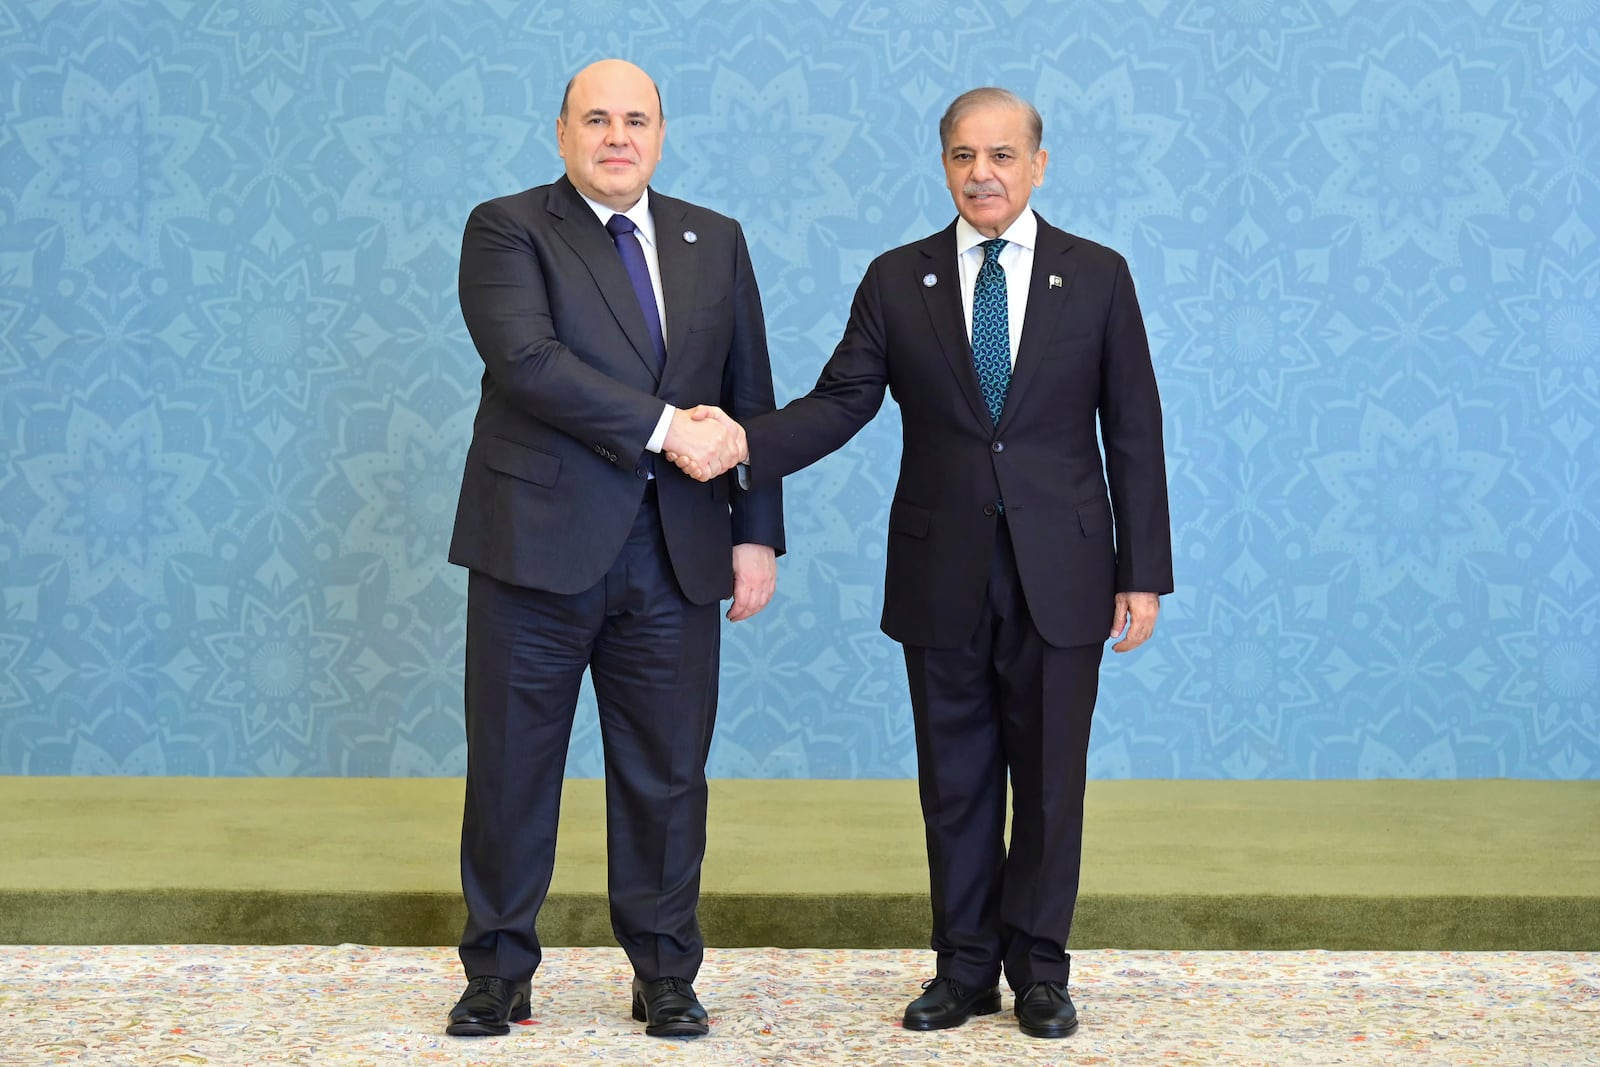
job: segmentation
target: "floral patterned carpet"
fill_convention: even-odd
[[[615,949],[550,949],[533,987],[534,1020],[503,1038],[453,1039],[442,1035],[444,1017],[463,984],[453,950],[437,948],[343,947],[0,947],[0,1064],[190,1065],[379,1064],[657,1065],[1139,1064],[1485,1064],[1600,1065],[1600,953],[1195,952],[1083,951],[1074,956],[1073,992],[1083,1023],[1074,1037],[1050,1042],[1026,1038],[1016,1029],[1008,993],[1003,1012],[942,1033],[913,1033],[899,1028],[899,1013],[929,972],[930,954],[912,951],[727,949],[710,951],[696,986],[712,1017],[711,1036],[690,1043],[647,1038],[629,1016],[627,963]]]

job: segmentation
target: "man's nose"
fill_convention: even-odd
[[[606,142],[613,145],[625,143],[626,139],[626,128],[624,120],[618,118],[608,123],[606,135]]]

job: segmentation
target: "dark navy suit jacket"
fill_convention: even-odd
[[[954,227],[880,255],[869,267],[856,293],[846,330],[810,394],[748,424],[751,487],[766,486],[838,448],[873,417],[889,389],[902,410],[903,442],[900,473],[889,517],[883,631],[901,643],[930,647],[956,647],[972,636],[989,578],[998,503],[1002,503],[1030,613],[1044,641],[1059,647],[1102,642],[1111,628],[1115,592],[1171,592],[1173,579],[1160,401],[1139,306],[1125,259],[1110,249],[1040,221],[1024,324],[1002,417],[996,426],[981,396],[963,316]]]
[[[663,532],[674,573],[686,598],[702,605],[732,595],[731,545],[756,542],[784,551],[781,487],[730,494],[731,475],[700,484],[644,449],[666,402],[681,407],[716,403],[741,421],[774,408],[762,309],[742,230],[732,218],[650,191],[666,316],[668,358],[659,378],[646,323],[611,237],[565,176],[554,183],[483,203],[473,210],[464,233],[459,279],[462,314],[485,366],[480,403],[466,465],[448,559],[511,584],[559,593],[577,593],[598,583],[621,551],[642,501],[647,468],[655,470]]]

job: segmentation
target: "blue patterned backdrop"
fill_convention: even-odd
[[[0,773],[440,775],[464,771],[460,703],[465,581],[444,554],[480,374],[453,290],[460,229],[474,202],[556,177],[553,115],[568,74],[605,54],[633,58],[659,77],[669,118],[658,187],[737,216],[745,224],[765,297],[780,400],[805,392],[839,333],[855,283],[875,253],[943,226],[953,214],[937,162],[936,118],[956,91],[995,82],[1034,98],[1044,115],[1051,167],[1034,203],[1049,220],[1125,251],[1140,287],[1166,404],[1179,584],[1151,646],[1108,665],[1090,762],[1099,777],[1600,777],[1600,5],[1594,0],[1099,0],[1083,3],[921,0],[337,2],[333,0],[6,1],[0,27]],[[723,708],[711,771],[724,776],[902,777],[915,770],[899,650],[877,632],[886,511],[900,447],[893,406],[845,450],[794,479],[778,599],[754,621],[726,628]],[[573,742],[572,773],[599,774],[598,733],[587,705]]]

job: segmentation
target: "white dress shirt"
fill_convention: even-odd
[[[667,336],[667,315],[660,275],[655,226],[649,208],[649,192],[647,188],[635,205],[621,213],[634,222],[652,285],[663,338]],[[670,405],[664,405],[663,413],[646,445],[648,451],[660,453],[675,409]],[[594,212],[603,226],[618,212],[589,198],[580,192],[579,194]]]
[[[1007,282],[1007,312],[1011,365],[1015,367],[1026,310],[1038,230],[1037,216],[1028,208],[1000,236],[1009,243],[999,253],[999,265],[1004,269]],[[975,282],[984,259],[983,242],[989,239],[978,231],[964,218],[958,218],[956,224],[956,251],[965,323],[970,345],[971,339]]]

